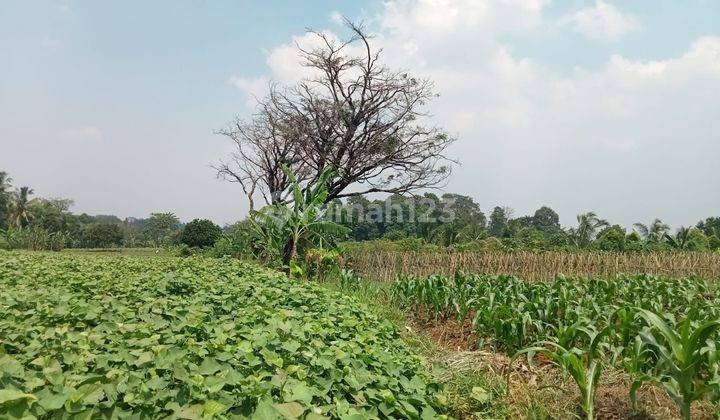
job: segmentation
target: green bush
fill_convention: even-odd
[[[714,250],[720,250],[720,237],[716,236],[717,235],[713,235],[709,238],[708,245],[709,249]]]
[[[88,225],[84,228],[83,236],[84,238],[85,246],[89,248],[107,248],[121,245],[123,240],[123,233],[121,229],[117,224],[96,222]]]
[[[626,234],[623,228],[618,225],[613,225],[602,230],[595,241],[594,246],[596,248],[603,251],[621,251],[625,250]]]
[[[211,221],[206,219],[194,219],[185,226],[180,237],[180,242],[191,247],[205,248],[210,247],[222,236],[222,229]]]
[[[707,236],[702,233],[699,229],[693,228],[688,232],[687,245],[687,250],[694,251],[706,251],[709,247],[709,241]]]

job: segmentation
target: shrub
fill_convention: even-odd
[[[687,245],[687,249],[693,251],[704,251],[708,249],[709,245],[709,241],[707,236],[702,233],[699,229],[693,228],[688,232]]]
[[[709,239],[709,243],[708,245],[711,250],[719,250],[720,248],[720,237],[716,236],[717,235],[712,235]]]
[[[222,229],[217,225],[211,221],[206,219],[194,219],[184,227],[180,238],[180,242],[191,247],[206,248],[214,245],[214,244],[222,235]]]
[[[613,225],[602,230],[598,236],[595,243],[595,247],[600,250],[607,251],[622,251],[625,249],[626,235],[624,230],[619,225]]]
[[[90,248],[106,248],[121,245],[123,240],[123,233],[121,229],[117,224],[107,223],[91,223],[85,227],[83,234],[85,245]]]

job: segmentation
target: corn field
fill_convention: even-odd
[[[595,420],[595,396],[604,365],[620,367],[633,377],[634,383],[628,389],[631,403],[636,399],[636,392],[645,382],[663,388],[676,405],[683,420],[691,419],[692,405],[698,401],[711,402],[716,413],[720,410],[720,343],[717,333],[720,329],[720,302],[716,283],[696,278],[672,278],[644,275],[581,279],[559,278],[551,282],[525,281],[512,276],[487,276],[471,274],[456,274],[452,276],[399,276],[390,287],[389,300],[407,311],[430,321],[454,319],[464,328],[468,323],[479,339],[478,348],[489,346],[514,354],[514,359],[526,354],[530,360],[539,353],[574,379],[581,396],[580,406],[587,420]]]
[[[619,274],[646,274],[673,277],[698,276],[704,278],[720,278],[720,253],[667,252],[657,253],[627,253],[593,252],[576,253],[547,251],[543,252],[521,251],[497,252],[464,252],[380,251],[352,250],[347,254],[346,265],[362,276],[378,280],[394,280],[398,274],[408,274],[417,276],[440,275],[451,275],[458,270],[488,275],[511,275],[530,280],[550,280],[561,274],[570,277],[613,277]]]

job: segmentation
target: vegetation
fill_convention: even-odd
[[[657,219],[648,226],[638,222],[630,233],[624,228],[600,218],[593,212],[577,215],[577,226],[564,227],[560,225],[558,213],[546,206],[541,207],[530,216],[512,217],[512,209],[505,207],[494,207],[488,220],[478,204],[471,197],[447,193],[439,197],[427,192],[424,196],[405,197],[394,195],[382,200],[371,201],[363,197],[353,197],[344,202],[337,200],[330,203],[327,218],[350,228],[350,240],[357,242],[372,240],[390,241],[397,244],[396,249],[426,250],[435,251],[442,247],[460,251],[531,250],[645,252],[676,251],[718,251],[720,242],[720,224],[714,216],[697,223],[695,227],[681,228],[671,236],[669,226]],[[375,248],[377,244],[368,244],[368,248]]]
[[[424,276],[435,274],[452,275],[459,270],[469,272],[489,274],[510,274],[529,280],[552,280],[559,274],[574,277],[614,277],[620,274],[650,274],[680,277],[687,276],[696,276],[708,279],[714,279],[720,276],[720,253],[664,252],[649,252],[637,253],[596,251],[582,252],[496,250],[490,251],[458,251],[428,247],[413,241],[394,242],[386,241],[373,241],[348,245],[345,255],[345,266],[368,278],[389,281],[394,280],[397,274]]]
[[[294,182],[300,183],[304,190],[312,189],[326,169],[335,170],[335,176],[328,180],[326,202],[339,198],[380,192],[389,193],[403,193],[440,185],[450,175],[449,160],[442,154],[454,139],[442,130],[427,122],[424,105],[436,96],[432,81],[387,68],[381,61],[382,50],[372,44],[371,37],[361,26],[346,21],[349,37],[341,40],[324,32],[313,32],[317,41],[311,49],[297,48],[302,64],[313,76],[302,80],[297,85],[284,87],[273,83],[267,96],[258,100],[256,114],[249,120],[236,119],[221,133],[230,138],[236,147],[228,160],[217,165],[218,175],[241,186],[253,211],[255,195],[259,191],[267,205],[285,204],[292,200]],[[287,176],[285,166],[297,176],[293,181]]]
[[[205,248],[213,246],[216,241],[222,236],[222,229],[211,221],[206,219],[194,219],[183,228],[180,238],[181,243],[190,247]]]
[[[349,197],[344,203],[337,199],[327,202],[331,188],[337,177],[329,168],[323,182],[303,183],[294,172],[279,165],[290,195],[283,202],[251,213],[246,220],[222,229],[222,235],[216,230],[199,245],[194,242],[188,246],[209,247],[220,241],[212,255],[241,255],[266,261],[285,254],[285,243],[273,245],[267,239],[258,239],[263,223],[261,213],[285,214],[281,219],[296,211],[292,197],[297,186],[305,197],[320,185],[326,190],[323,203],[315,203],[316,226],[332,227],[335,233],[327,237],[333,243],[349,239],[354,242],[349,248],[437,251],[444,249],[459,251],[517,251],[522,250],[644,252],[706,252],[720,250],[720,217],[710,217],[697,223],[693,228],[681,228],[672,235],[669,227],[658,219],[647,225],[637,223],[629,234],[622,226],[611,225],[591,212],[578,216],[578,226],[566,228],[560,225],[557,213],[547,206],[541,207],[530,216],[512,217],[512,210],[506,207],[495,207],[489,220],[471,197],[447,193],[439,197],[428,192],[422,196],[405,197],[392,195],[383,200],[371,201],[362,196]],[[41,249],[128,247],[172,247],[180,244],[184,226],[174,213],[153,213],[147,218],[120,218],[110,215],[73,214],[70,210],[73,200],[32,196],[32,189],[25,187],[12,191],[11,180],[4,171],[0,174],[0,248]],[[328,245],[316,240],[307,248]]]
[[[106,417],[253,418],[358,418],[377,417],[434,418],[442,409],[437,386],[423,371],[420,361],[407,350],[393,325],[377,317],[356,300],[316,286],[294,282],[276,273],[232,259],[85,257],[61,255],[11,253],[0,257],[0,390],[0,414],[14,418],[75,418]]]
[[[342,40],[327,32],[311,32],[314,47],[296,46],[308,76],[291,87],[273,83],[250,119],[236,119],[219,132],[234,142],[234,153],[215,167],[218,177],[239,184],[249,203],[249,215],[224,229],[206,218],[184,223],[172,212],[155,212],[144,218],[73,214],[71,199],[37,197],[30,186],[14,186],[6,171],[0,174],[0,418],[229,418],[290,419],[441,418],[448,416],[519,417],[510,407],[492,408],[492,400],[510,392],[514,364],[558,367],[580,398],[575,415],[596,419],[596,399],[604,374],[620,372],[631,379],[625,390],[634,405],[638,393],[650,384],[663,389],[686,420],[700,402],[720,409],[720,298],[715,280],[720,277],[720,216],[674,230],[658,217],[648,224],[635,222],[631,231],[590,211],[577,215],[571,226],[561,226],[559,214],[547,205],[517,218],[510,206],[487,207],[462,194],[425,192],[447,181],[453,161],[444,154],[455,139],[433,123],[426,107],[437,95],[432,81],[386,67],[364,27],[345,21],[349,36]],[[507,384],[498,384],[498,376],[466,375],[453,357],[429,366],[407,346],[431,348],[438,337],[414,331],[432,324],[449,326],[456,342],[473,350],[464,365],[488,365],[477,356],[506,357]],[[96,252],[97,256],[3,251],[7,250],[60,251],[67,248]],[[531,406],[525,414],[532,419],[558,417]],[[132,248],[135,258],[105,256]],[[393,282],[364,281],[356,272],[374,279]],[[266,206],[254,205],[261,195]]]
[[[636,376],[636,383],[627,391],[632,395],[643,382],[650,381],[660,384],[677,404],[682,418],[690,418],[690,407],[693,401],[710,398],[717,403],[720,392],[720,383],[716,332],[720,325],[720,298],[714,285],[699,279],[689,278],[674,279],[643,275],[610,279],[566,279],[562,277],[551,283],[525,282],[514,277],[465,275],[459,273],[453,277],[431,276],[426,278],[402,277],[391,286],[390,299],[413,313],[436,319],[455,319],[462,326],[469,320],[474,335],[478,338],[477,347],[489,345],[513,354],[542,353],[568,373],[577,382],[582,398],[582,408],[588,419],[593,417],[593,401],[603,363],[625,366],[629,373]]]
[[[539,353],[545,355],[554,364],[568,373],[576,383],[581,395],[581,408],[588,420],[595,419],[594,411],[595,397],[603,367],[601,345],[606,334],[610,331],[609,326],[599,332],[587,328],[576,323],[564,329],[560,337],[561,343],[553,341],[542,341],[537,344],[541,346],[527,348],[517,353],[515,357],[528,353]],[[576,340],[579,333],[585,334],[588,340],[587,349],[580,349],[576,347],[564,348]]]
[[[650,327],[641,333],[641,338],[657,359],[656,365],[650,368],[648,373],[641,376],[633,386],[633,391],[639,387],[642,382],[650,380],[661,385],[677,404],[683,419],[691,419],[691,404],[711,393],[716,399],[719,385],[718,380],[717,340],[714,339],[715,333],[720,327],[720,319],[715,318],[705,321],[696,315],[694,307],[677,326],[670,325],[658,315],[645,309],[640,309],[639,314]]]

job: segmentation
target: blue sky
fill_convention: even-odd
[[[236,115],[250,115],[250,94],[260,94],[268,79],[292,84],[301,73],[291,47],[294,36],[302,44],[306,27],[343,34],[333,15],[365,20],[386,52],[387,63],[433,79],[442,97],[429,108],[439,123],[459,138],[451,153],[461,161],[447,189],[473,196],[487,213],[496,205],[509,205],[521,216],[545,204],[556,209],[568,225],[577,213],[595,209],[601,216],[625,225],[660,217],[677,227],[720,212],[720,177],[716,168],[720,144],[720,2],[707,0],[622,2],[518,0],[438,1],[427,0],[390,2],[200,1],[113,2],[71,1],[3,1],[0,24],[0,169],[8,171],[18,184],[33,186],[38,195],[73,198],[76,211],[142,217],[153,211],[174,211],[184,220],[205,216],[223,224],[241,218],[247,208],[238,186],[216,180],[211,165],[232,149],[225,139],[212,133]]]

